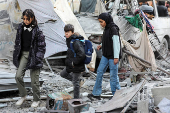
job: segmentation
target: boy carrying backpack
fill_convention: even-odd
[[[84,72],[85,70],[85,64],[86,64],[90,63],[92,54],[93,51],[92,46],[90,42],[86,40],[80,35],[79,36],[74,34],[74,26],[70,24],[67,24],[64,28],[66,40],[67,48],[68,46],[66,61],[65,59],[66,69],[65,67],[61,73],[60,72],[61,77],[62,77],[73,82],[74,88],[74,99],[78,99],[79,98],[80,88],[80,80],[81,72]]]

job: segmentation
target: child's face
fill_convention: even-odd
[[[104,20],[100,19],[98,19],[100,23],[100,24],[104,29],[106,26],[106,22]]]
[[[68,38],[75,33],[71,32],[73,31],[68,31],[66,32],[65,33],[65,37]]]
[[[30,25],[33,20],[33,18],[30,18],[30,20],[27,16],[23,16],[23,21],[25,24],[26,25]]]

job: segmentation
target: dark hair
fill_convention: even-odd
[[[65,32],[72,31],[73,34],[74,30],[74,26],[71,24],[67,24],[66,26],[65,24],[64,30]]]
[[[158,5],[165,5],[165,1],[158,1]]]
[[[37,26],[37,20],[36,20],[34,12],[30,9],[26,9],[22,14],[22,20],[24,16],[27,16],[28,20],[30,20],[30,18],[34,18],[34,20],[32,22],[33,25],[36,26]]]

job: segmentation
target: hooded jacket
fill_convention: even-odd
[[[85,58],[85,52],[84,47],[82,42],[80,41],[79,40],[81,40],[85,39],[80,35],[81,36],[73,35],[71,36],[70,37],[66,39],[66,43],[68,48],[67,52],[67,56],[65,62],[66,66],[66,70],[69,74],[71,72],[75,73],[79,73],[85,71],[85,66],[84,62]],[[76,40],[73,42],[73,47],[76,54],[76,57],[74,57],[74,53],[70,48],[70,43],[72,39],[80,39],[78,40]]]
[[[25,69],[27,70],[28,69],[42,68],[43,66],[43,60],[46,49],[45,37],[42,32],[43,31],[40,31],[38,26],[37,26],[33,28],[32,33],[31,44],[29,52],[28,62]],[[23,24],[21,23],[18,28],[17,31],[15,43],[13,55],[13,63],[17,68],[19,67],[19,63],[21,55],[21,39],[23,27]]]

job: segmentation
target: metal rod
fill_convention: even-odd
[[[54,73],[47,59],[45,57],[45,60],[51,72]]]
[[[142,61],[142,62],[149,63],[147,64],[151,65],[151,63],[135,55],[124,49],[123,48],[123,52],[127,53],[128,55],[132,55],[131,56],[136,58]],[[159,67],[157,67],[157,69],[169,75],[170,75],[170,73],[164,70]]]
[[[63,56],[51,57],[46,58],[49,60],[52,59],[57,59],[66,58],[66,55]]]

